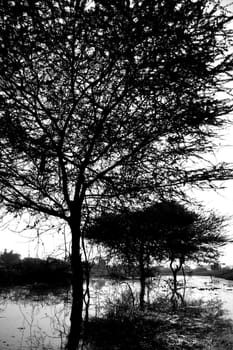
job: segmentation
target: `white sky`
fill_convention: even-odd
[[[213,209],[217,213],[221,214],[229,218],[228,225],[226,229],[226,233],[230,239],[233,239],[233,178],[232,180],[224,181],[218,183],[220,189],[216,190],[193,190],[192,196],[202,203],[206,208]],[[227,162],[233,164],[233,125],[224,130],[223,136],[216,140],[216,142],[218,145],[218,149],[215,153],[215,157],[216,163],[221,162]],[[221,257],[221,262],[233,266],[233,244],[228,244],[223,250],[224,256]]]
[[[20,219],[16,219],[10,215],[6,215],[2,220],[0,227],[0,252],[3,252],[5,248],[8,251],[12,250],[20,254],[22,258],[30,256],[35,257],[45,258],[52,255],[60,258],[64,258],[65,254],[63,229],[58,233],[54,229],[48,232],[41,230],[45,232],[39,235],[37,234],[37,230],[29,230],[25,229],[27,223],[27,219],[26,215]]]

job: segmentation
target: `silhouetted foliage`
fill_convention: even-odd
[[[20,254],[16,253],[13,253],[13,250],[9,251],[8,253],[6,249],[5,249],[3,253],[0,254],[0,264],[5,267],[7,268],[11,268],[12,267],[20,262]]]
[[[166,202],[159,206],[159,228],[161,240],[161,250],[163,253],[163,258],[169,261],[171,270],[173,275],[172,298],[175,306],[178,298],[183,299],[181,294],[178,292],[177,275],[181,270],[185,274],[183,267],[186,261],[212,263],[218,259],[219,255],[219,248],[227,243],[227,239],[223,232],[225,218],[217,215],[213,212],[207,213],[200,212],[189,209],[175,202]]]
[[[71,282],[71,274],[70,265],[68,262],[61,260],[52,258],[44,259],[28,257],[20,260],[20,255],[12,251],[8,252],[5,249],[4,253],[0,254],[0,285],[23,285],[28,284],[41,283],[45,284],[49,286],[69,285]]]
[[[73,308],[71,318],[75,324],[81,323],[83,286],[83,273],[80,244],[84,222],[103,206],[117,207],[123,201],[141,201],[180,184],[230,177],[232,172],[226,172],[223,164],[209,169],[184,169],[182,160],[209,149],[209,137],[213,135],[213,128],[222,124],[223,117],[231,108],[225,101],[218,99],[217,93],[222,91],[232,68],[232,57],[227,54],[229,34],[226,27],[230,19],[215,1],[200,0],[194,1],[156,1],[152,0],[134,1],[111,0],[77,1],[66,0],[14,1],[4,0],[0,10],[0,117],[1,123],[0,154],[0,197],[8,210],[54,217],[65,221],[70,228],[72,236]],[[70,344],[73,350],[77,344]],[[77,335],[77,328],[72,332]]]
[[[215,301],[205,304],[199,301],[195,303],[190,303],[174,311],[166,299],[162,299],[156,300],[154,304],[149,306],[144,313],[135,307],[133,308],[129,301],[123,298],[114,305],[109,305],[108,311],[104,317],[98,318],[93,318],[87,326],[86,338],[87,342],[93,349],[98,350],[118,349],[123,350],[127,349],[132,350],[206,350],[210,346],[219,350],[224,343],[228,350],[232,348],[232,322],[222,317],[223,311],[220,303]]]
[[[139,270],[141,287],[140,300],[141,307],[143,307],[147,272],[154,261],[169,261],[174,279],[174,294],[177,294],[177,273],[182,269],[183,265],[187,260],[208,262],[215,261],[218,255],[218,248],[226,243],[226,238],[222,233],[224,218],[216,215],[212,213],[204,215],[187,208],[185,206],[173,201],[162,201],[142,210],[127,212],[120,214],[104,214],[95,220],[95,223],[86,231],[86,237],[95,243],[103,245],[110,253],[121,259],[129,264],[137,266]]]

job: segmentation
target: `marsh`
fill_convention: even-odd
[[[71,292],[69,288],[62,287],[58,288],[45,288],[45,286],[39,284],[33,286],[7,287],[0,289],[0,346],[1,350],[9,349],[14,350],[31,350],[35,349],[42,350],[46,349],[48,350],[63,349],[66,341],[69,330],[69,320],[71,304]],[[185,295],[186,300],[197,300],[202,299],[203,301],[214,300],[221,300],[225,317],[233,319],[233,301],[232,297],[233,289],[233,282],[218,278],[213,278],[206,276],[189,276],[187,280]],[[124,291],[131,290],[136,298],[139,290],[139,281],[124,281],[118,282],[108,279],[96,279],[91,279],[90,288],[90,293],[91,297],[89,309],[89,317],[103,317],[106,305],[111,301],[114,302]],[[159,279],[153,279],[153,287],[147,296],[152,300],[160,296],[169,294],[169,287],[168,278],[170,278],[166,276]]]

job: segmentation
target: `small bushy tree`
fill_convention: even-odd
[[[184,273],[183,267],[186,261],[211,263],[219,257],[219,247],[223,246],[227,242],[227,238],[224,236],[223,231],[225,218],[217,215],[213,212],[206,213],[190,209],[176,202],[167,202],[159,205],[159,217],[160,245],[164,260],[168,261],[173,275],[173,292],[172,299],[179,295],[177,288],[177,275],[181,269]]]
[[[140,293],[140,304],[143,309],[147,271],[154,261],[169,261],[173,277],[173,294],[177,295],[177,273],[182,267],[186,260],[212,262],[218,255],[218,247],[224,244],[227,241],[221,231],[223,224],[223,218],[212,213],[204,215],[187,208],[183,205],[173,201],[164,201],[153,205],[143,210],[125,212],[121,214],[104,214],[100,217],[96,219],[94,225],[87,230],[87,237],[93,242],[103,245],[109,253],[126,262],[137,267],[139,271],[141,288]]]
[[[104,214],[96,219],[93,226],[89,227],[86,233],[86,237],[94,243],[103,245],[107,250],[111,257],[115,257],[132,267],[136,267],[139,272],[141,289],[140,294],[140,304],[143,309],[147,272],[151,264],[151,260],[154,255],[160,255],[159,244],[159,237],[155,225],[154,208],[148,208],[146,209],[133,212],[129,211],[118,214]]]

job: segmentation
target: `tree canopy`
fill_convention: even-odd
[[[1,109],[1,153],[0,166],[1,197],[11,210],[25,209],[67,219],[74,203],[85,197],[90,208],[99,194],[104,199],[132,196],[136,199],[140,193],[150,193],[162,187],[164,191],[168,184],[189,181],[189,176],[179,161],[206,149],[208,137],[212,135],[210,127],[220,125],[224,114],[230,110],[224,101],[218,99],[216,93],[221,90],[231,68],[231,58],[224,55],[227,51],[227,34],[225,26],[229,20],[215,1],[119,1],[94,1],[87,6],[87,2],[71,1],[44,1],[31,2],[21,1],[5,1],[1,10],[1,71],[0,89]],[[201,173],[197,179],[206,179],[209,175]],[[208,177],[218,177],[216,169]],[[191,172],[190,182],[196,180]]]
[[[124,212],[121,214],[104,214],[96,219],[93,225],[88,228],[85,236],[96,244],[101,244],[109,250],[110,254],[115,255],[130,263],[134,263],[138,264],[140,259],[140,254],[144,253],[144,264],[150,263],[154,260],[159,261],[172,261],[176,259],[182,259],[183,262],[190,260],[198,262],[210,262],[218,257],[218,248],[226,243],[228,239],[223,235],[224,222],[224,218],[215,214],[214,212],[200,213],[174,201],[163,201],[141,210]]]
[[[219,254],[218,248],[227,243],[227,239],[223,232],[226,218],[223,217],[216,214],[212,211],[202,212],[190,209],[175,202],[166,202],[158,205],[158,231],[160,232],[161,242],[161,249],[164,253],[164,257],[171,261],[177,259],[181,259],[183,263],[189,260],[196,262],[209,262],[218,258]]]

